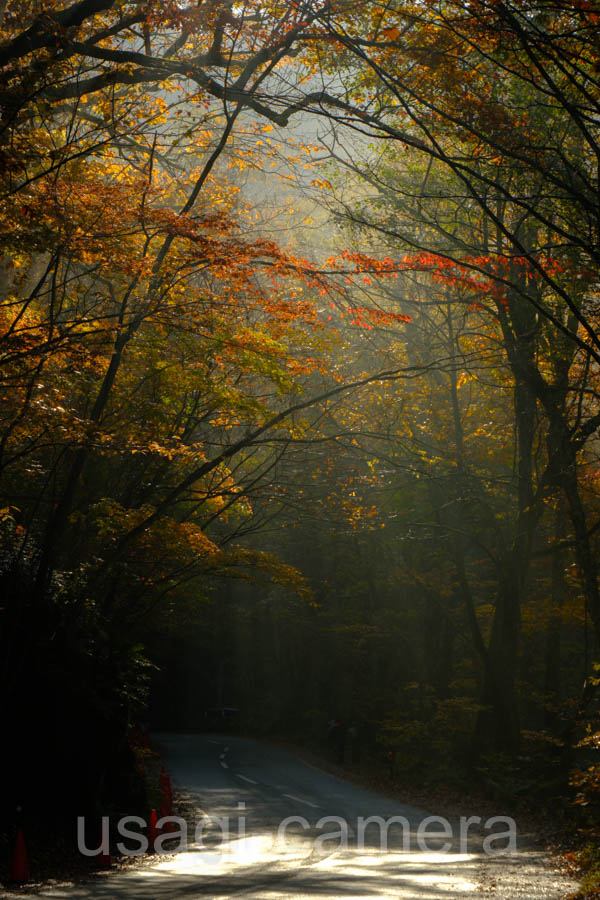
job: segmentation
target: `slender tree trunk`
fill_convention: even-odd
[[[515,527],[511,544],[500,556],[499,585],[489,645],[489,665],[485,668],[482,701],[483,708],[476,723],[475,746],[479,749],[489,745],[515,752],[520,742],[518,699],[516,681],[519,659],[521,624],[521,608],[527,587],[534,536],[540,513],[540,505],[535,496],[533,461],[537,408],[537,400],[528,380],[523,374],[534,361],[536,349],[536,321],[534,309],[523,303],[519,295],[513,296],[509,293],[506,304],[499,303],[499,317],[514,379],[513,400],[515,419],[517,507]]]
[[[560,499],[555,516],[554,538],[556,545],[552,557],[551,588],[545,638],[545,673],[544,684],[547,701],[545,716],[546,727],[555,729],[558,712],[557,706],[560,699],[561,680],[560,676],[561,662],[561,629],[560,614],[565,596],[565,586],[563,574],[563,553],[558,545],[564,535],[566,526],[566,516],[563,503]]]

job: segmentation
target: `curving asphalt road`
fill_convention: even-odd
[[[187,800],[189,825],[188,847],[175,854],[158,855],[126,870],[97,876],[85,884],[51,886],[33,895],[19,892],[20,898],[51,897],[60,900],[163,900],[181,898],[244,898],[254,900],[275,900],[396,898],[402,900],[450,900],[467,896],[493,895],[500,900],[523,900],[538,897],[559,900],[576,886],[552,870],[546,855],[527,849],[527,842],[518,836],[516,851],[490,856],[482,850],[504,851],[508,848],[507,823],[499,820],[493,827],[484,819],[461,833],[460,820],[446,822],[429,818],[431,814],[325,774],[282,750],[251,740],[229,735],[160,735],[156,737],[162,746],[172,778]],[[465,817],[478,815],[476,810],[464,810]]]

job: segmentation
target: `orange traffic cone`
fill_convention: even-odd
[[[161,818],[166,818],[167,820],[162,827],[162,832],[166,834],[167,833],[171,833],[175,831],[175,823],[169,819],[171,812],[165,806],[161,806],[160,810]]]
[[[10,874],[10,881],[22,883],[29,881],[29,872],[24,837],[22,828],[19,826],[17,832],[15,847]]]
[[[101,869],[108,868],[112,867],[112,855],[109,853],[100,853],[94,857],[96,863],[96,867]]]
[[[159,835],[159,831],[157,827],[157,814],[155,809],[152,809],[148,828],[148,836],[149,852],[155,852],[155,842]]]
[[[112,864],[112,855],[110,849],[110,843],[109,822],[107,817],[102,817],[101,825],[95,836],[100,844],[97,851],[92,857],[93,865],[98,869],[102,869],[111,868]]]

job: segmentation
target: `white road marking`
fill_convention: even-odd
[[[256,785],[260,782],[258,782],[240,773],[235,773],[237,777],[251,784]]]
[[[220,759],[220,764],[223,768],[228,769],[229,767],[227,763],[225,761],[221,760]]]
[[[287,794],[283,794],[286,798],[291,799],[295,801],[313,808],[319,808],[319,806],[307,800],[298,797],[294,795]]]
[[[218,745],[221,742],[213,740],[212,739],[208,739],[208,742],[212,744]]]
[[[225,753],[221,753],[220,755],[220,759],[223,760],[225,757]]]

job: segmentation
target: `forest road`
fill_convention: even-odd
[[[161,854],[115,873],[100,874],[83,884],[49,886],[33,894],[19,892],[19,897],[48,897],[67,900],[102,898],[109,900],[160,900],[170,898],[251,898],[255,900],[276,900],[392,898],[399,900],[448,900],[470,896],[490,896],[505,900],[532,898],[563,898],[577,886],[554,870],[545,854],[528,848],[527,836],[517,834],[517,851],[491,856],[483,851],[485,839],[498,832],[490,849],[503,850],[508,844],[506,821],[487,826],[486,818],[461,835],[460,822],[428,819],[431,814],[327,775],[278,748],[232,735],[185,735],[163,734],[158,736],[171,776],[186,800],[189,844],[177,853]],[[464,817],[477,816],[477,810],[464,810]]]

